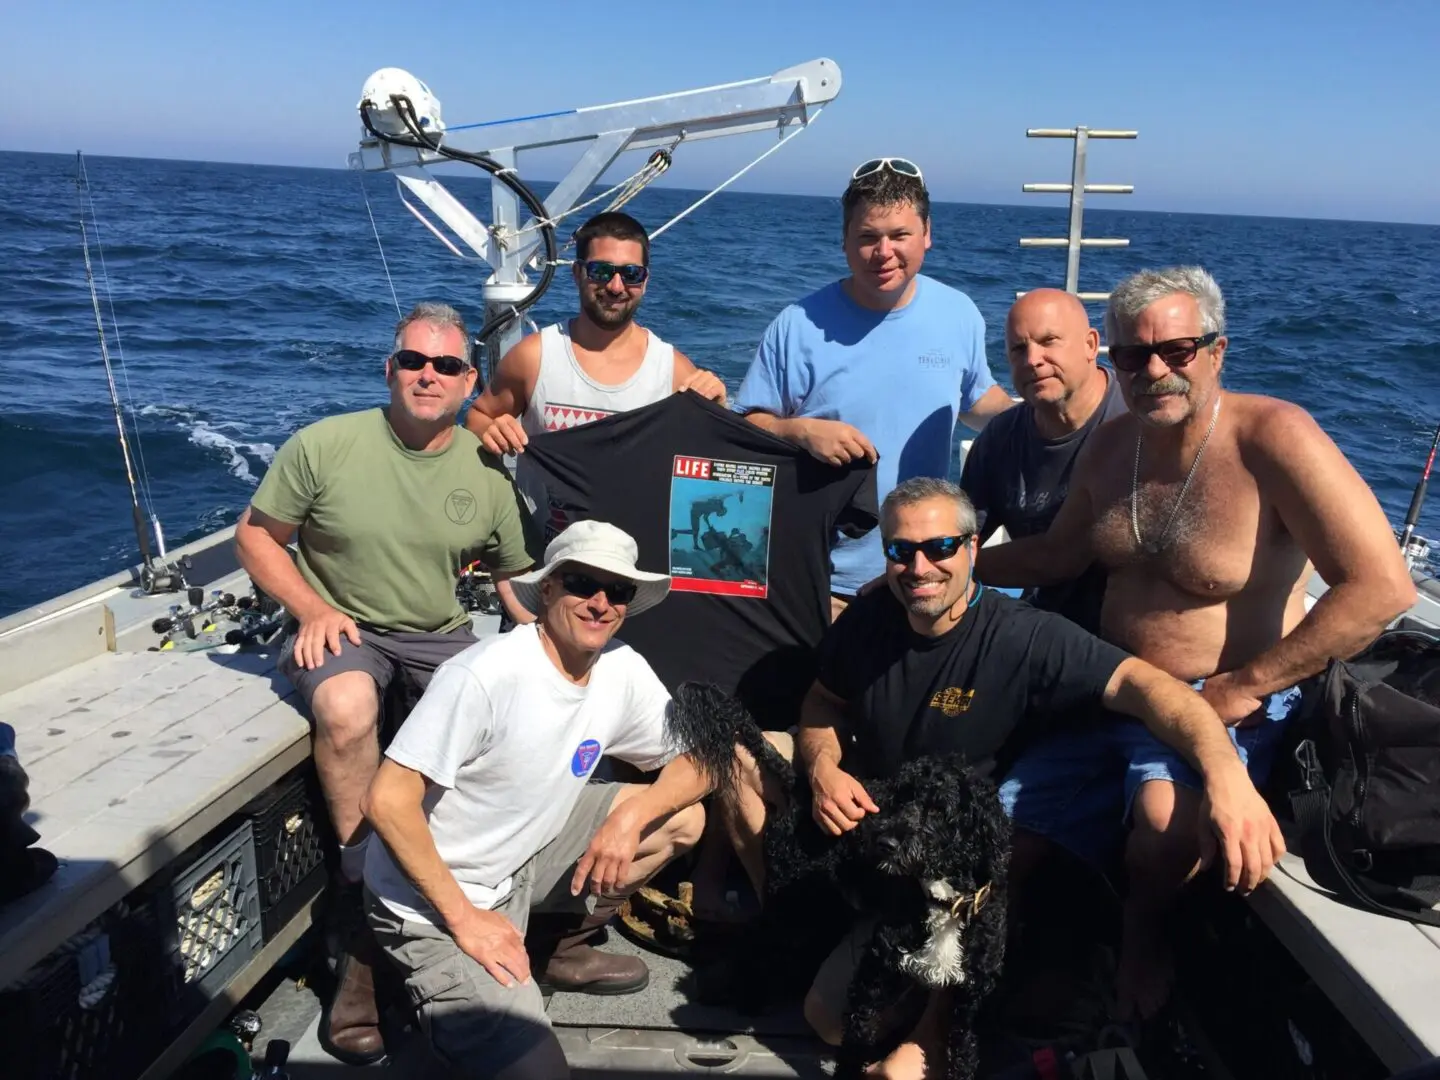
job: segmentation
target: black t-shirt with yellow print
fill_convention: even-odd
[[[821,685],[846,702],[849,725],[842,767],[862,780],[892,776],[904,762],[922,755],[960,753],[981,773],[1000,780],[1025,744],[1053,726],[1084,722],[1099,710],[1105,687],[1127,653],[1085,631],[1067,619],[985,588],[957,626],[936,639],[914,633],[899,602],[883,585],[852,603],[833,624],[820,647],[818,678]]]

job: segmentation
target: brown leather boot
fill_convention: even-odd
[[[623,900],[602,900],[591,915],[538,915],[533,917],[530,941],[532,968],[539,988],[545,993],[558,991],[603,995],[620,995],[638,992],[649,984],[648,966],[640,957],[602,952],[589,943],[609,921]]]
[[[370,1065],[384,1058],[385,1052],[374,985],[374,965],[384,961],[362,914],[359,924],[352,921],[353,913],[345,912],[339,918],[345,925],[339,936],[335,974],[336,984],[334,993],[322,1012],[317,1036],[322,1047],[330,1056],[348,1065]],[[351,896],[343,895],[337,898],[337,907],[353,901]],[[356,899],[360,890],[354,889]]]

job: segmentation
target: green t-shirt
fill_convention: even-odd
[[[333,416],[304,427],[282,445],[251,501],[259,511],[278,520],[298,524],[298,567],[303,577],[327,603],[363,624],[386,630],[444,632],[464,624],[468,617],[455,595],[459,571],[478,558],[490,571],[517,572],[532,564],[512,482],[500,464],[484,453],[474,433],[457,426],[448,445],[439,451],[416,452],[400,443],[381,408]]]

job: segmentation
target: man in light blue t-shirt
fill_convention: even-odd
[[[919,272],[931,241],[928,196],[919,167],[902,158],[881,158],[860,165],[843,197],[843,244],[851,274],[788,306],[769,326],[732,406],[757,426],[803,446],[817,458],[838,465],[862,458],[876,462],[878,497],[883,498],[898,483],[913,476],[949,477],[956,419],[977,430],[1013,402],[993,380],[986,359],[983,317],[967,295]],[[861,587],[884,574],[878,531],[860,539],[837,537],[833,551],[832,612],[836,615]]]

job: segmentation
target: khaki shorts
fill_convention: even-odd
[[[528,1053],[540,1041],[553,1038],[541,993],[533,976],[524,983],[503,988],[476,960],[461,951],[447,931],[428,923],[401,919],[367,889],[365,895],[368,922],[380,946],[402,972],[410,998],[433,1049],[463,1076],[486,1077]],[[584,911],[584,897],[572,897],[568,888],[574,867],[607,816],[620,784],[585,784],[580,797],[559,835],[515,873],[511,892],[492,908],[506,915],[524,936],[530,912]]]

